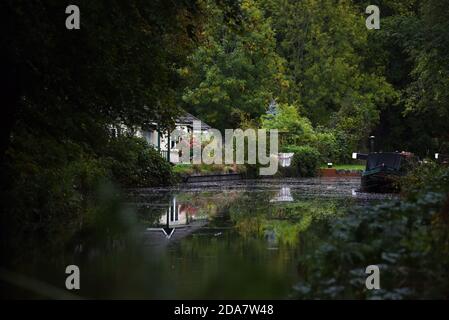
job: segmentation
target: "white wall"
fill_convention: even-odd
[[[136,135],[143,138],[151,145],[157,148],[158,144],[158,132],[155,130],[146,131],[148,130],[138,130]],[[179,151],[176,147],[176,142],[172,140],[170,142],[171,146],[170,147],[170,162],[175,163],[179,163],[180,159],[179,158]],[[168,133],[167,132],[160,134],[160,151],[166,151],[169,149],[168,142]],[[191,133],[191,129],[186,126],[182,126],[178,125],[177,124],[176,129],[181,130],[189,134]]]

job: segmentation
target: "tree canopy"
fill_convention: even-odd
[[[289,84],[284,75],[284,61],[276,52],[275,34],[271,27],[270,20],[266,18],[253,0],[245,0],[240,3],[241,19],[239,25],[228,25],[224,23],[225,16],[223,10],[211,1],[205,1],[204,7],[208,13],[208,20],[201,33],[202,43],[189,58],[189,65],[179,71],[186,79],[187,85],[182,96],[187,108],[201,115],[205,121],[220,129],[237,127],[243,117],[257,118],[264,112],[270,100],[281,96]]]

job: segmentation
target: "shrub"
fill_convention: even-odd
[[[142,139],[130,137],[122,137],[108,141],[107,137],[99,144],[94,146],[65,137],[55,138],[44,133],[18,127],[8,152],[4,170],[2,174],[2,182],[5,186],[2,195],[2,213],[0,217],[0,237],[7,253],[21,252],[32,253],[35,246],[45,246],[45,251],[60,250],[81,230],[87,230],[94,225],[101,225],[101,229],[109,234],[121,230],[119,213],[121,214],[120,194],[111,181],[117,182],[126,187],[146,187],[166,185],[174,181],[170,164],[166,161]],[[35,243],[36,239],[42,240],[39,244]]]
[[[21,249],[31,244],[27,242],[29,233],[36,233],[45,243],[49,235],[58,240],[51,244],[62,243],[71,236],[84,221],[87,213],[96,205],[94,197],[98,186],[107,176],[107,171],[100,160],[92,153],[82,148],[79,144],[67,139],[58,140],[50,137],[33,135],[23,130],[20,135],[16,135],[12,147],[8,150],[7,175],[6,179],[9,187],[5,191],[3,204],[5,212],[2,222],[2,233],[9,245],[13,246],[24,241]]]
[[[449,287],[448,261],[449,249],[448,217],[449,199],[449,169],[430,167],[420,168],[424,171],[414,175],[415,177],[426,171],[433,172],[433,176],[424,175],[413,182],[414,186],[411,190],[421,190],[417,193],[413,192],[405,198],[390,201],[360,210],[360,208],[354,208],[347,214],[340,217],[328,226],[328,240],[309,255],[302,255],[299,265],[309,277],[305,278],[294,287],[295,297],[303,299],[323,298],[328,299],[364,298],[375,299],[444,299],[448,297]],[[364,283],[366,278],[365,267],[375,262],[382,270],[382,285],[380,290],[366,290]]]
[[[114,180],[124,186],[129,187],[151,187],[168,185],[174,182],[174,175],[170,164],[162,157],[158,151],[148,145],[145,140],[135,137],[124,136],[112,140],[106,150],[107,153],[104,159],[107,167],[110,171]]]
[[[315,135],[315,140],[313,145],[321,155],[321,159],[320,159],[322,163],[332,162],[337,163],[340,159],[340,152],[335,135],[331,132],[317,132]]]
[[[441,191],[441,188],[449,185],[448,176],[448,170],[444,167],[433,162],[422,164],[419,165],[415,164],[411,167],[409,172],[400,181],[401,192],[409,198],[414,198],[420,195],[424,189],[430,189],[434,191]],[[436,179],[436,177],[440,177],[440,179]]]
[[[308,146],[290,146],[286,148],[287,152],[293,152],[294,154],[292,164],[293,167],[296,171],[299,176],[304,177],[311,177],[316,176],[320,165],[321,156],[319,152],[316,148]]]
[[[352,160],[351,157],[352,152],[359,150],[349,135],[341,131],[334,129],[325,129],[320,127],[317,128],[313,143],[311,145],[316,148],[321,154],[322,158],[322,162],[345,163],[351,163]]]
[[[285,147],[289,145],[301,145],[313,143],[315,136],[314,129],[309,119],[299,114],[296,106],[284,104],[279,104],[276,109],[277,111],[275,115],[271,114],[263,115],[261,118],[261,127],[265,129],[278,129],[280,132],[280,152],[285,151]]]

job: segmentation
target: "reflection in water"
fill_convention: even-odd
[[[267,241],[268,245],[267,249],[272,250],[277,250],[278,248],[278,244],[276,232],[273,230],[266,230],[265,233],[265,237]]]
[[[173,195],[165,214],[162,214],[158,222],[162,225],[166,225],[166,227],[176,227],[185,226],[191,222],[196,219],[196,209],[192,206],[188,204],[184,204],[178,203],[175,195]]]
[[[185,216],[178,215],[179,224],[185,223],[189,225],[200,220],[203,224],[181,239],[174,237],[166,250],[160,251],[160,258],[176,272],[159,276],[170,282],[172,291],[164,295],[159,292],[155,295],[159,297],[186,298],[284,298],[289,296],[293,287],[304,275],[298,263],[300,257],[308,255],[328,240],[328,226],[337,218],[345,213],[348,207],[369,205],[390,196],[359,193],[353,193],[359,184],[359,179],[271,179],[252,181],[235,181],[227,183],[201,183],[178,187],[175,191],[159,189],[158,193],[171,194],[178,202],[178,210],[186,208]],[[145,201],[154,191],[140,190],[134,194],[136,200]],[[159,224],[165,222],[159,212]],[[175,221],[169,220],[170,224],[176,226]]]
[[[282,187],[277,196],[270,200],[270,202],[289,202],[293,201],[293,197],[291,195],[291,191],[289,187]]]
[[[297,282],[307,275],[298,263],[301,257],[306,256],[328,241],[328,227],[340,216],[344,215],[348,207],[369,205],[383,199],[389,195],[376,195],[352,192],[358,188],[359,179],[266,179],[254,180],[182,185],[174,188],[133,190],[129,196],[129,209],[120,221],[134,221],[132,227],[122,228],[114,227],[118,232],[111,237],[111,227],[106,225],[102,234],[97,232],[90,237],[83,235],[74,241],[73,248],[82,246],[82,252],[73,250],[48,259],[27,264],[37,278],[58,287],[64,284],[64,266],[74,263],[80,267],[83,277],[80,295],[91,298],[234,298],[287,298]],[[132,208],[137,214],[137,221],[130,219]],[[105,243],[120,243],[120,245],[100,246],[104,238]],[[54,274],[61,274],[61,278],[55,278]],[[133,239],[128,242],[121,239]]]
[[[158,226],[153,226],[146,228],[147,233],[154,233],[156,236],[152,238],[150,242],[156,242],[157,236],[162,234],[165,235],[165,239],[171,239],[175,232],[180,233],[179,230],[183,229],[181,236],[185,237],[186,236],[207,223],[207,216],[197,215],[197,209],[188,203],[181,203],[177,201],[177,195],[172,195],[168,205],[160,216],[158,222]]]

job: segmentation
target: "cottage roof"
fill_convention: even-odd
[[[178,117],[175,122],[177,123],[175,124],[187,125],[193,127],[193,121],[201,121],[201,128],[202,130],[206,130],[211,129],[211,126],[204,122],[199,119],[191,114],[187,112],[186,111],[183,115],[179,116]]]

